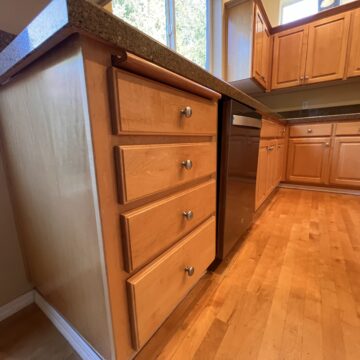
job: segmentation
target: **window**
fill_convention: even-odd
[[[341,5],[354,1],[355,0],[281,0],[281,23],[284,24],[315,14],[323,10]]]
[[[114,14],[130,24],[136,27],[161,43],[168,46],[190,60],[203,67],[208,69],[208,61],[209,45],[207,40],[208,20],[208,2],[211,0],[112,0],[112,10]]]
[[[285,0],[282,4],[282,10],[281,19],[282,19],[281,23],[284,24],[312,15],[318,12],[318,0],[297,0],[293,1]]]

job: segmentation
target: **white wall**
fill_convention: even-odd
[[[0,156],[0,306],[5,304],[28,291],[32,288],[26,277],[24,265],[20,247],[18,240],[13,216],[13,212],[10,201],[8,189],[6,182],[4,169],[2,160]]]
[[[51,0],[0,0],[0,29],[14,34],[18,34]]]

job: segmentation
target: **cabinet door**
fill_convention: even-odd
[[[266,185],[268,165],[268,147],[264,142],[260,142],[259,152],[258,165],[257,175],[256,188],[256,210],[262,204],[265,199],[267,195],[266,193],[267,189]]]
[[[289,181],[305,183],[322,184],[326,184],[328,177],[330,146],[331,138],[298,138],[298,139],[289,139],[288,157],[287,170],[287,178]]]
[[[309,24],[309,35],[305,82],[307,84],[339,79],[343,79],[345,72],[345,65],[347,48],[350,22],[350,11],[314,22]]]
[[[276,151],[276,169],[275,186],[277,186],[281,181],[283,177],[284,164],[285,156],[285,145],[283,139],[282,141],[278,141]]]
[[[255,10],[254,39],[253,50],[253,56],[252,75],[265,89],[268,85],[269,71],[268,69],[269,65],[270,37],[270,35],[263,17],[258,7],[256,5]]]
[[[307,46],[308,32],[308,25],[302,26],[279,33],[274,35],[273,61],[272,72],[272,89],[276,89],[294,86],[301,85],[304,77],[305,70]]]
[[[335,139],[335,140],[332,162],[330,183],[335,185],[360,186],[360,137],[339,137]]]
[[[268,148],[267,170],[266,179],[266,197],[269,196],[276,186],[277,160],[277,152],[275,140]]]
[[[349,60],[347,72],[347,76],[350,77],[356,76],[360,76],[360,9],[358,9],[352,12],[352,23],[350,33],[350,37],[351,41],[350,46]]]

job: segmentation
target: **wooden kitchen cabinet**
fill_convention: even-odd
[[[355,137],[339,137],[335,138],[332,160],[332,163],[330,177],[330,183],[333,185],[341,185],[359,187],[360,185],[360,135]]]
[[[263,203],[267,196],[267,191],[268,157],[268,141],[261,140],[259,149],[258,168],[257,176],[256,191],[256,210]]]
[[[270,33],[263,16],[258,6],[255,6],[254,31],[253,55],[252,74],[253,78],[260,84],[265,88],[269,87],[269,73],[270,50],[271,38]]]
[[[345,12],[309,24],[309,34],[305,78],[305,83],[308,84],[339,79],[343,79],[345,72],[345,67],[348,41],[351,13]]]
[[[326,184],[328,179],[330,149],[331,137],[323,137],[321,138],[295,138],[289,140],[288,152],[287,175],[287,180],[294,182],[318,184]]]
[[[256,190],[256,210],[262,204],[275,188],[278,184],[278,164],[279,158],[277,152],[277,145],[276,140],[261,140],[260,143],[258,163],[257,183]]]
[[[282,180],[284,171],[285,151],[285,144],[284,140],[278,140],[276,144],[276,168],[274,186],[277,186]]]
[[[348,77],[360,76],[360,9],[352,11],[352,20],[350,38],[350,46],[347,74]]]
[[[288,30],[274,35],[273,57],[272,76],[272,89],[278,89],[286,87],[301,85],[303,81],[304,77],[306,61],[308,30],[308,26],[307,25]]]

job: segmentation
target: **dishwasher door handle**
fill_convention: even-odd
[[[256,128],[260,129],[261,127],[261,120],[256,118],[246,116],[234,115],[233,114],[232,125],[235,126],[239,126]]]

